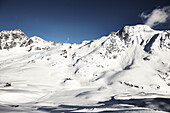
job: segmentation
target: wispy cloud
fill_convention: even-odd
[[[140,14],[140,17],[145,20],[145,25],[147,25],[151,27],[153,27],[161,23],[166,23],[170,18],[170,6],[166,6],[162,8],[157,8],[151,11],[152,12],[148,14],[144,12]]]

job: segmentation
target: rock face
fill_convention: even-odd
[[[43,40],[43,39],[40,38],[35,36],[30,38],[23,33],[25,32],[23,32],[19,29],[13,29],[15,30],[5,31],[7,30],[0,32],[0,50],[8,50],[18,47],[26,48],[27,46],[28,51],[35,50],[39,50],[43,49],[44,50],[50,48],[48,47],[54,46],[54,43],[56,42],[51,43],[53,42],[48,42]]]

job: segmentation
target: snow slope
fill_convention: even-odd
[[[104,36],[97,40],[85,41],[79,44],[72,44],[66,43],[62,44],[53,42],[48,42],[36,36],[29,38],[20,30],[2,31],[0,34],[0,113],[11,112],[21,112],[36,113],[49,112],[53,113],[58,112],[143,112],[149,113],[152,112],[170,112],[170,35],[170,31],[156,31],[145,25],[138,25],[134,26],[126,26],[119,31],[110,33],[108,36]]]

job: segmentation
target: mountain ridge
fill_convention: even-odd
[[[42,106],[46,106],[50,108],[53,106],[72,105],[74,104],[79,105],[97,105],[102,101],[107,101],[113,98],[117,100],[122,100],[159,97],[169,98],[170,90],[170,31],[156,31],[145,25],[137,25],[135,26],[127,26],[116,32],[111,32],[108,36],[104,36],[96,40],[88,41],[84,41],[80,44],[60,43],[54,43],[45,41],[42,39],[37,37],[27,38],[26,36],[22,35],[16,39],[12,36],[12,32],[5,41],[5,37],[2,33],[0,36],[3,36],[3,41],[0,43],[4,49],[5,42],[11,43],[13,38],[18,45],[12,48],[0,50],[0,94],[0,104],[15,104],[21,106],[24,110],[24,106],[31,109],[38,108],[42,108]],[[158,111],[163,108],[156,107]],[[47,46],[48,49],[41,49]],[[120,104],[121,109],[125,109]],[[148,109],[153,108],[148,105]],[[167,106],[166,111],[170,110]],[[170,104],[163,103],[168,106]],[[37,50],[37,47],[42,48]],[[22,43],[26,40],[25,44]],[[23,44],[23,47],[19,46]],[[32,41],[28,43],[31,39]]]
[[[34,42],[38,43],[38,41],[44,43],[48,43],[48,42],[39,37],[35,36],[34,36],[30,38],[23,33],[25,32],[23,32],[19,29],[14,29],[9,31],[5,30],[0,32],[0,47],[1,51],[3,49],[7,49],[12,48],[17,46],[16,42],[14,42],[16,41],[14,40],[19,38],[20,41],[23,41],[18,43],[20,44],[19,46],[21,47],[25,47],[29,46]],[[145,25],[137,25],[135,26],[126,26],[124,27],[120,30],[116,32],[112,32],[107,36],[111,35],[109,36],[115,36],[115,35],[120,37],[121,40],[124,40],[125,44],[127,45],[131,43],[133,43],[134,39],[131,42],[131,38],[126,38],[129,37],[133,37],[131,36],[127,36],[129,35],[133,35],[134,33],[135,28],[136,29],[138,29],[138,31],[135,31],[136,32],[144,31],[147,32],[152,32],[156,30],[151,29],[149,26]],[[170,31],[166,30],[167,31],[157,31],[159,35],[160,34],[164,32],[168,37]],[[51,42],[50,40],[49,45],[46,45],[46,47],[55,46],[56,44],[56,42]],[[140,44],[146,43],[146,41],[145,43],[143,38]],[[140,38],[136,37],[138,41],[141,40]],[[8,41],[11,40],[15,43],[12,44],[13,43]],[[43,49],[39,47],[37,48],[40,48],[36,50],[38,50]],[[84,42],[85,42],[87,41],[82,41],[80,44]],[[160,40],[164,40],[166,39],[162,39]],[[5,42],[4,43],[4,44],[1,43]],[[89,41],[88,41],[87,42],[91,42]],[[148,38],[147,40],[149,40]],[[36,46],[38,46],[37,44]],[[44,46],[43,44],[42,46]]]
[[[4,49],[8,50],[16,47],[28,47],[28,51],[31,51],[32,49],[36,50],[40,50],[43,49],[43,50],[47,49],[51,46],[54,46],[55,44],[55,42],[48,42],[40,38],[41,37],[34,36],[30,38],[23,33],[25,32],[23,32],[19,29],[15,29],[13,30],[7,31],[5,30],[1,32],[0,33],[0,50]]]

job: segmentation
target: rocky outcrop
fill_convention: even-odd
[[[23,32],[19,29],[15,29],[13,30],[7,31],[5,30],[1,32],[0,33],[0,50],[9,50],[14,48],[17,47],[27,48],[28,51],[37,50],[48,50],[45,48],[49,48],[53,46],[56,46],[56,42],[50,42],[44,41],[44,40],[40,38],[35,36],[31,38],[30,38],[23,33],[25,32]]]

